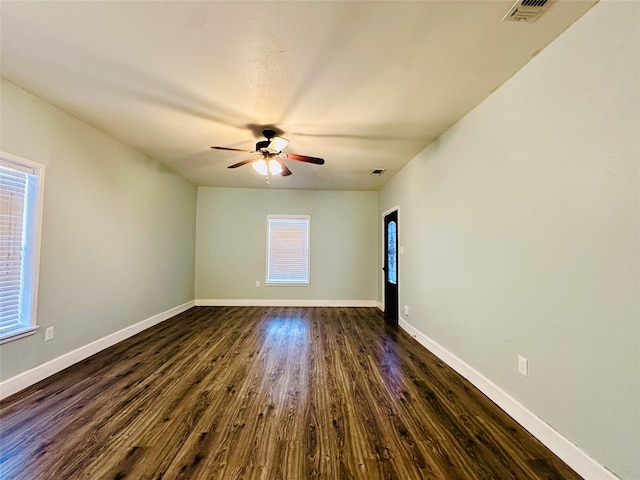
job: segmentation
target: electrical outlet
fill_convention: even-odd
[[[528,376],[528,359],[520,355],[518,357],[518,369],[519,373],[525,376]]]
[[[261,287],[261,283],[260,281],[256,281],[256,287]]]
[[[45,331],[45,336],[44,340],[46,341],[49,341],[53,339],[54,337],[54,327],[52,326],[48,327],[47,327]]]
[[[409,314],[409,306],[405,305],[404,308],[404,314],[405,316],[409,316],[410,312]]]

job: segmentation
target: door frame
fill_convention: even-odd
[[[397,224],[397,232],[398,238],[401,238],[400,233],[400,207],[398,205],[382,212],[381,219],[381,241],[380,245],[381,249],[380,257],[381,261],[380,267],[381,293],[381,310],[385,312],[385,289],[386,273],[384,269],[385,261],[385,244],[386,240],[385,233],[385,217],[396,210],[398,219]],[[400,267],[400,245],[398,244],[397,262],[398,274],[397,282],[398,294],[398,310],[397,312],[398,320],[400,320],[401,305],[400,298],[400,278],[399,274],[401,270]]]

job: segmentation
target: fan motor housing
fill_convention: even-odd
[[[270,143],[268,140],[263,140],[265,141],[260,141],[256,143],[256,151],[259,151],[263,149],[266,149]]]

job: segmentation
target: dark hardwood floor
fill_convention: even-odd
[[[581,478],[476,389],[398,328],[386,326],[381,312],[372,308],[197,307],[104,351],[3,401],[0,405],[0,477],[4,479],[224,479],[482,479],[572,479]]]

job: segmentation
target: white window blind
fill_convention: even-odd
[[[37,267],[39,240],[39,213],[41,181],[40,175],[41,167],[9,161],[5,158],[6,154],[2,154],[2,161],[0,165],[0,340],[20,335],[35,329],[35,297],[37,290]]]
[[[268,215],[267,273],[267,284],[284,284],[309,285],[309,236],[310,216],[303,216]]]

